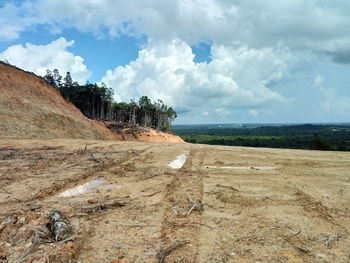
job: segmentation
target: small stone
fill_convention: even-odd
[[[86,201],[91,204],[95,204],[99,203],[99,200],[95,199],[90,199]]]
[[[3,224],[7,224],[12,222],[13,218],[10,216],[6,218],[2,223]]]
[[[92,246],[86,246],[84,249],[88,251],[92,250],[93,249]]]
[[[122,247],[122,245],[117,243],[114,247],[114,248],[119,249],[123,248]]]
[[[131,261],[129,257],[127,256],[120,256],[118,260],[118,263],[130,263]]]
[[[64,240],[68,238],[72,235],[72,230],[69,226],[64,217],[58,211],[54,211],[50,217],[50,221],[49,223],[51,232],[53,233],[56,241],[59,241]]]
[[[27,205],[29,209],[33,211],[41,208],[43,206],[41,204],[35,203],[28,203]]]
[[[26,218],[25,217],[21,217],[17,222],[20,224],[23,224],[21,225],[25,224],[26,220]]]

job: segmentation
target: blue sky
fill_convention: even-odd
[[[58,68],[63,76],[68,70],[78,82],[103,82],[114,89],[116,101],[126,101],[146,95],[154,100],[161,99],[177,110],[179,116],[176,123],[263,123],[350,122],[350,16],[350,3],[346,1],[312,1],[292,0],[270,1],[248,0],[244,1],[232,0],[99,0],[42,0],[10,1],[0,0],[0,59],[41,75],[48,69]]]

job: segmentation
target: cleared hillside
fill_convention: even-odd
[[[0,137],[25,138],[68,138],[91,139],[106,139],[140,141],[161,142],[184,142],[181,138],[175,135],[158,131],[150,128],[144,128],[140,127],[132,129],[109,130],[104,123],[87,118],[75,106],[64,99],[59,92],[49,85],[41,78],[35,75],[4,63],[0,61]]]
[[[30,140],[0,139],[0,262],[79,262],[83,263],[102,262],[113,263],[214,262],[267,263],[276,262],[349,263],[350,231],[350,176],[349,172],[350,154],[345,152],[330,152],[176,144],[60,139],[34,139]],[[55,210],[62,214],[56,223],[52,216]],[[187,159],[182,169],[180,162]],[[53,226],[62,230],[58,233]],[[69,226],[66,230],[63,223]]]
[[[113,138],[113,134],[106,128],[104,124],[94,121],[88,119],[73,105],[64,100],[60,94],[54,88],[47,84],[38,76],[0,62],[0,137],[25,137],[29,138],[33,137],[46,138],[73,138],[100,139]]]

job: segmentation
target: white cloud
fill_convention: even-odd
[[[321,75],[317,75],[314,80],[314,87],[319,88],[323,86],[325,80],[323,76]]]
[[[350,16],[350,2],[346,0],[335,1],[331,0],[316,1],[294,0],[269,1],[253,0],[238,1],[226,0],[136,0],[132,1],[126,0],[41,0],[33,1],[29,0],[18,6],[11,4],[5,4],[0,10],[0,36],[5,40],[17,38],[19,33],[35,25],[44,24],[50,27],[54,31],[68,27],[73,27],[83,31],[93,32],[100,37],[105,31],[114,36],[120,34],[144,34],[153,39],[164,40],[179,38],[191,44],[206,40],[225,45],[239,44],[253,48],[284,46],[294,49],[300,49],[329,54],[337,62],[350,62]]]
[[[249,114],[254,117],[257,117],[258,115],[258,111],[254,109],[250,109],[252,110],[249,110]]]
[[[68,41],[62,37],[46,45],[35,45],[28,43],[24,46],[20,45],[14,45],[7,48],[4,52],[0,53],[0,60],[6,60],[10,63],[24,69],[35,73],[42,76],[46,74],[46,69],[53,69],[57,68],[64,77],[68,70],[71,74],[73,79],[81,83],[85,82],[91,74],[84,63],[84,59],[66,50],[74,44],[74,41]]]
[[[317,75],[314,81],[314,86],[321,96],[320,104],[324,111],[329,113],[330,111],[334,114],[349,116],[350,114],[350,97],[344,96],[339,95],[337,90],[333,88],[330,88],[326,87],[326,82],[325,78],[321,75]]]
[[[212,61],[208,63],[195,63],[191,47],[183,41],[177,39],[169,42],[150,41],[147,47],[139,52],[139,57],[124,67],[120,66],[112,70],[108,70],[106,74],[101,81],[114,88],[117,100],[122,100],[126,101],[132,98],[137,98],[143,95],[147,95],[154,100],[161,99],[166,103],[173,106],[180,111],[189,111],[198,110],[222,116],[230,114],[230,109],[244,107],[260,107],[287,101],[282,95],[272,90],[268,87],[270,83],[280,80],[286,69],[286,65],[280,58],[279,52],[272,49],[263,49],[259,50],[244,48],[235,48],[223,46],[212,46]]]

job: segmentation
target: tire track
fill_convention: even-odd
[[[36,201],[40,201],[50,197],[65,189],[75,186],[78,182],[83,183],[87,180],[94,176],[98,173],[103,172],[107,172],[118,167],[125,165],[131,165],[136,162],[140,162],[144,161],[147,157],[147,153],[153,148],[150,146],[145,149],[134,151],[126,151],[126,155],[122,156],[117,160],[111,160],[111,158],[104,158],[102,163],[97,164],[91,167],[86,168],[83,167],[67,177],[61,179],[57,178],[53,175],[51,175],[53,184],[43,188],[39,189],[29,197],[24,196],[23,199],[11,199],[7,201],[2,203],[2,205],[12,204],[19,203],[26,203]],[[11,185],[25,183],[24,180],[12,182]],[[68,169],[76,164],[82,166],[78,163],[82,160],[79,158],[76,162],[69,166]],[[27,175],[26,180],[33,180],[33,176]],[[90,162],[92,160],[88,159],[83,161],[84,163],[88,161]],[[45,174],[46,170],[41,173]],[[49,175],[50,173],[48,170],[47,172]],[[100,156],[96,156],[96,157],[100,158]],[[34,170],[29,172],[35,172]]]
[[[168,255],[165,262],[196,262],[198,250],[201,227],[201,216],[202,212],[199,205],[193,209],[194,203],[201,204],[203,192],[202,177],[201,172],[193,166],[198,162],[197,158],[201,159],[204,157],[197,151],[193,151],[191,148],[187,161],[182,169],[175,173],[174,173],[172,181],[166,186],[165,193],[165,211],[161,231],[161,245],[163,249],[170,248],[177,245],[186,244],[185,246],[181,246]]]

